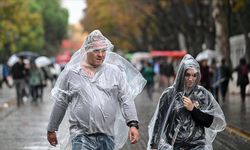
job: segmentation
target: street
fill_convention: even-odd
[[[125,150],[148,150],[148,140],[159,149],[185,150],[189,148],[210,150],[212,144],[212,150],[250,150],[250,22],[250,0],[203,0],[199,1],[187,0],[149,0],[130,1],[122,0],[113,1],[63,0],[0,0],[0,138],[0,150],[62,150],[66,146],[71,149],[72,140],[78,142],[77,135],[82,134],[101,132],[114,138],[115,146]],[[156,134],[149,138],[148,133],[148,127],[155,111],[161,95],[165,89],[167,93],[160,106],[152,132]],[[140,137],[136,144],[131,144],[123,135],[128,130],[126,126],[138,128]],[[109,150],[104,145],[112,145],[112,140],[108,141],[101,133],[100,136],[93,136],[102,149]],[[132,143],[137,140],[138,134],[136,129],[130,128],[129,135]],[[56,105],[50,122],[50,117],[54,104],[51,93],[53,86],[53,97],[62,103]],[[135,93],[142,88],[144,78],[147,82],[142,92],[133,100]],[[47,132],[57,130],[58,123],[62,120],[61,124],[56,132],[58,139],[58,145],[55,136],[55,132]],[[120,123],[121,116],[126,120],[123,127]],[[174,89],[168,92],[166,88],[173,85]],[[212,93],[216,99],[211,102]],[[135,112],[137,112],[139,123],[137,125],[137,117]],[[199,87],[195,85],[202,85],[205,89]],[[64,112],[67,106],[73,109],[68,109]],[[62,113],[66,114],[63,120]],[[120,144],[126,141],[124,145]]]
[[[14,107],[9,113],[4,116],[0,117],[0,145],[2,150],[56,150],[60,148],[58,146],[55,148],[49,145],[46,138],[46,128],[48,123],[49,117],[53,103],[49,98],[49,90],[47,87],[44,94],[44,101],[40,101],[36,104],[29,101],[26,101],[24,105],[18,108],[14,106]],[[157,102],[161,93],[155,92],[153,96],[153,100],[148,99],[147,94],[144,90],[136,99],[137,110],[140,122],[140,129],[141,139],[136,145],[131,145],[128,141],[122,150],[145,150],[147,145],[148,136],[147,131],[147,127],[155,109]],[[214,150],[235,150],[239,149],[243,150],[250,146],[249,134],[242,132],[231,131],[233,128],[227,128],[224,132],[219,133],[213,144],[214,146]],[[227,121],[231,125],[240,126],[242,130],[249,131],[247,116],[244,114],[249,114],[249,104],[250,100],[247,96],[245,108],[242,105],[241,111],[238,112],[236,108],[235,111],[231,111],[232,107],[238,107],[237,100],[234,100],[234,105],[229,105],[229,103],[222,104],[222,108],[226,110],[231,110],[225,112],[225,114]],[[8,97],[13,97],[13,89],[9,90],[11,95]],[[244,120],[240,122],[236,119]],[[4,110],[0,109],[2,114]],[[229,96],[237,98],[237,96],[233,96]],[[3,98],[2,94],[0,98]],[[9,105],[15,105],[10,103]],[[4,97],[7,98],[8,96]]]

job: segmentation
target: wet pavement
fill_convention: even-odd
[[[13,89],[1,89],[0,94],[0,149],[7,150],[56,150],[60,148],[55,148],[49,145],[46,139],[46,128],[53,103],[53,102],[49,100],[49,89],[45,90],[43,103],[40,101],[36,104],[26,101],[23,106],[17,108],[15,104],[15,93]],[[250,125],[249,121],[250,113],[250,96],[247,97],[245,103],[241,103],[239,95],[230,95],[224,103],[220,103],[225,114],[228,125],[225,131],[219,133],[214,142],[214,150],[239,150],[237,149],[246,150],[250,148]],[[152,116],[158,101],[161,92],[155,92],[153,96],[153,100],[148,99],[144,90],[136,99],[137,110],[140,121],[140,126],[141,140],[136,145],[132,145],[127,142],[122,150],[145,150],[146,148],[148,138],[147,129],[148,124]],[[6,114],[7,109],[8,113]]]
[[[44,94],[46,101],[38,101],[38,103],[31,103],[30,101],[26,101],[21,107],[16,107],[16,101],[8,106],[14,108],[12,112],[0,120],[0,145],[1,145],[0,149],[5,150],[48,150],[52,148],[48,144],[46,138],[46,127],[48,122],[49,116],[49,112],[51,111],[52,103],[48,99],[49,95],[46,93]],[[11,98],[14,95],[10,95]]]
[[[246,101],[244,102],[242,102],[239,95],[230,95],[230,96],[225,103],[220,103],[225,115],[225,117],[229,126],[236,127],[237,129],[237,127],[243,131],[250,133],[250,118],[249,120],[250,114],[250,96],[246,97]]]
[[[14,88],[9,88],[4,84],[3,84],[1,89],[0,90],[0,120],[9,114],[14,110],[14,107],[11,106],[15,105],[15,92]]]

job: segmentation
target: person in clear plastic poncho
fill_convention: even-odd
[[[217,132],[224,130],[226,124],[224,115],[219,105],[216,101],[211,93],[203,87],[198,84],[200,80],[201,76],[198,62],[194,59],[190,54],[185,55],[180,64],[174,84],[166,89],[161,96],[154,115],[150,123],[149,128],[149,134],[148,149],[169,150],[179,150],[183,149],[188,150],[212,150],[212,143],[216,136]]]
[[[50,144],[54,146],[58,143],[56,133],[67,109],[68,108],[67,112],[69,120],[70,138],[70,147],[74,150],[96,149],[101,150],[111,150],[121,148],[126,141],[128,136],[130,141],[132,144],[136,143],[139,137],[138,128],[138,119],[134,101],[135,97],[141,92],[146,83],[145,79],[142,76],[131,64],[122,57],[117,54],[112,52],[113,46],[109,40],[98,30],[93,30],[87,37],[81,49],[74,53],[70,61],[66,66],[60,75],[51,93],[52,94],[52,98],[55,102],[51,115],[47,130],[47,137]],[[68,146],[64,141],[61,145]],[[64,146],[60,149],[66,149]]]

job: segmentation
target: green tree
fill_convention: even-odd
[[[44,54],[53,54],[57,52],[61,43],[62,40],[67,37],[68,17],[68,11],[60,6],[60,0],[31,0],[31,11],[36,12],[40,12],[42,16],[44,35],[45,45],[42,52]]]
[[[0,0],[0,56],[1,60],[5,60],[13,53],[20,51],[32,51],[40,53],[45,55],[54,54],[58,49],[62,39],[66,37],[67,33],[68,17],[68,13],[66,9],[60,7],[60,0],[22,0],[24,1],[16,0]]]
[[[11,54],[16,52],[25,50],[36,51],[41,49],[43,45],[43,30],[42,26],[41,15],[38,13],[31,13],[29,12],[29,8],[28,1],[8,0],[3,1],[1,0],[0,7],[0,15],[1,13],[0,22],[0,52],[2,60],[4,60],[10,56]]]

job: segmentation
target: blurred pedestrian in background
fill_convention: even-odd
[[[230,79],[232,79],[231,72],[231,70],[228,64],[226,64],[226,62],[224,58],[221,61],[221,66],[219,68],[219,77],[220,87],[220,91],[222,99],[222,101],[225,101],[227,93],[228,93],[228,84]]]
[[[51,81],[52,83],[52,87],[54,87],[56,81],[61,71],[61,69],[59,65],[55,63],[54,64],[50,64],[49,67],[52,77]]]
[[[149,128],[149,134],[148,149],[170,150],[177,149],[175,150],[186,149],[196,149],[209,150],[213,149],[212,147],[212,143],[215,138],[217,132],[221,131],[226,127],[225,119],[224,115],[219,105],[210,92],[202,86],[198,85],[201,77],[200,68],[198,63],[190,54],[185,55],[180,64],[174,84],[166,89],[162,94],[156,110],[154,115],[150,123]]]
[[[217,67],[217,63],[216,59],[212,59],[210,67],[210,77],[211,77],[210,79],[211,91],[213,95],[217,101],[218,103],[219,101],[219,89],[220,85],[219,76],[220,78],[219,73],[219,68]]]
[[[31,62],[30,66],[29,75],[29,79],[30,93],[32,98],[32,102],[37,102],[37,100],[39,96],[39,89],[41,85],[42,85],[44,80],[44,76],[42,70],[36,66],[34,62]],[[42,101],[42,96],[40,97],[41,99]]]
[[[154,78],[154,90],[159,90],[160,86],[160,61],[161,60],[157,59],[155,60],[154,61],[153,65],[154,75],[155,73]]]
[[[24,65],[24,58],[22,57],[20,57],[19,61],[12,66],[11,71],[11,75],[14,81],[15,89],[16,89],[16,93],[17,105],[18,107],[23,104],[23,98],[25,94],[24,91],[25,93],[26,80],[25,82],[27,73]]]
[[[147,93],[149,97],[149,98],[151,101],[153,97],[152,97],[154,90],[154,76],[155,74],[151,63],[147,61],[145,61],[144,70],[143,68],[142,74],[147,81],[146,87]]]
[[[7,65],[5,64],[7,63],[2,63],[0,67],[1,70],[0,71],[1,72],[0,77],[0,88],[2,88],[2,84],[5,83],[10,89],[12,86],[9,80],[10,80],[9,71],[9,69]]]
[[[169,56],[168,58],[166,58],[161,62],[160,67],[161,81],[163,85],[161,86],[166,87],[167,85],[167,87],[171,85],[169,84],[171,84],[175,73],[174,70],[172,62],[172,60]]]
[[[245,58],[241,58],[239,64],[234,70],[237,71],[237,86],[241,87],[240,88],[240,93],[242,102],[245,102],[246,92],[246,87],[249,83],[249,79],[248,75],[249,69],[247,65],[246,60]]]
[[[44,86],[45,87],[47,87],[48,84],[52,86],[50,87],[53,87],[53,76],[51,72],[51,68],[50,70],[49,66],[45,66],[41,67],[41,69],[44,75],[44,81],[45,79]]]
[[[199,62],[201,75],[200,84],[208,90],[210,91],[211,90],[210,83],[210,75],[208,63],[208,59],[204,59],[200,61]]]
[[[66,111],[67,107],[69,107],[69,113],[70,133],[72,145],[72,150],[98,150],[107,150],[118,149],[122,147],[128,136],[131,144],[136,144],[139,138],[138,125],[138,119],[134,101],[135,97],[141,92],[146,83],[146,82],[138,70],[131,65],[128,61],[117,54],[112,52],[113,46],[109,40],[98,30],[93,30],[87,37],[81,49],[76,52],[75,53],[60,75],[52,91],[52,97],[55,101],[47,130],[47,137],[50,144],[54,146],[58,143],[56,133]]]

